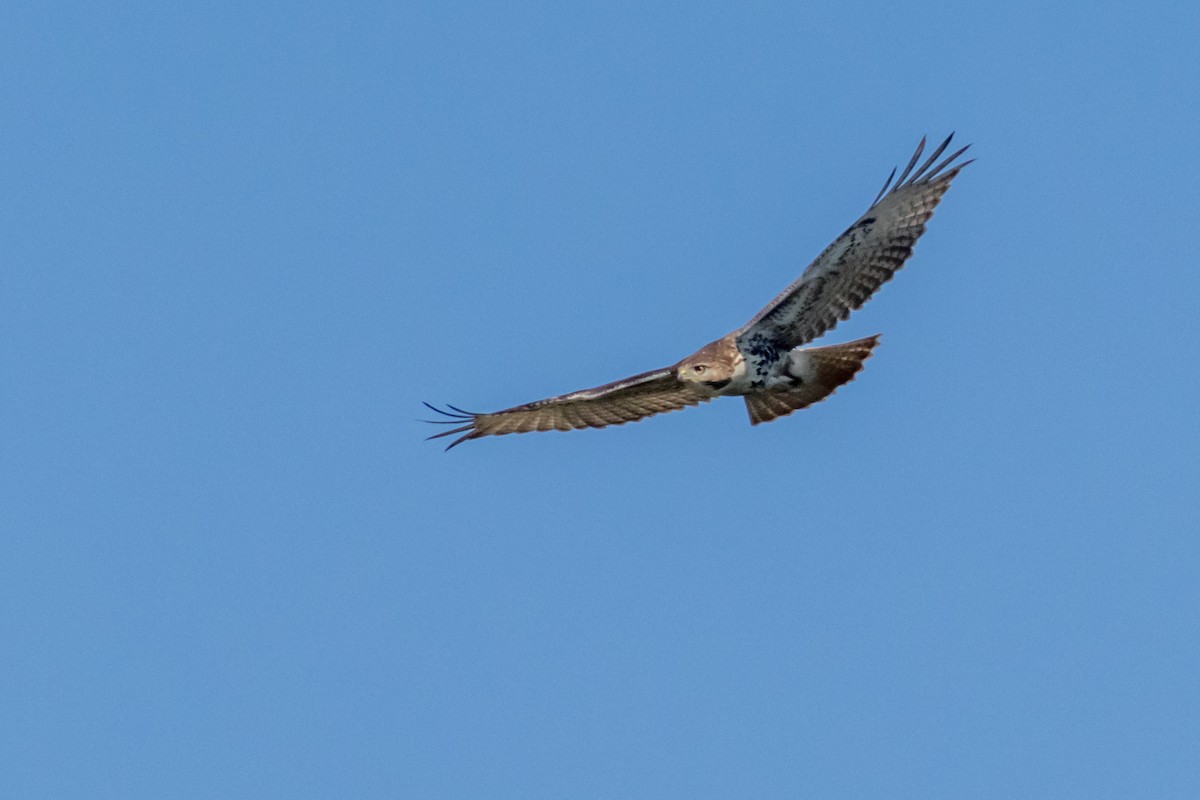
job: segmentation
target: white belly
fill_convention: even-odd
[[[758,376],[754,369],[748,369],[745,360],[738,364],[732,381],[720,392],[724,395],[743,395],[757,391],[776,389],[795,389],[799,386],[814,383],[817,379],[817,366],[811,356],[800,347],[785,354],[771,365],[764,375]]]

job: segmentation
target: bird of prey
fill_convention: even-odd
[[[914,171],[926,146],[924,137],[898,179],[895,168],[866,212],[826,248],[798,278],[744,326],[707,345],[673,365],[596,387],[545,399],[491,413],[470,413],[449,405],[447,410],[424,404],[446,418],[435,422],[456,426],[429,439],[462,434],[445,449],[485,436],[538,431],[601,428],[681,409],[722,396],[743,396],[752,425],[774,420],[824,399],[855,376],[880,340],[878,335],[841,344],[804,348],[866,302],[905,263],[952,180],[972,161],[955,162],[968,148],[963,147],[935,165],[951,141],[953,133]]]

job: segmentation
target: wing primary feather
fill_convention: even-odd
[[[426,438],[427,441],[441,438],[466,431],[470,431],[473,432],[474,423],[432,435]]]
[[[462,420],[470,418],[472,419],[477,415],[469,413],[448,405],[448,407],[459,413],[452,413],[436,407],[422,400],[422,404],[436,413],[451,418],[451,420]]]
[[[897,168],[894,167],[886,181],[874,200],[872,201],[871,205],[872,207],[878,203],[880,199],[884,196],[897,172]]]
[[[446,447],[444,452],[447,452],[467,440],[473,438],[473,434],[467,433],[462,436],[454,441]]]
[[[896,183],[896,187],[903,186],[913,168],[924,151],[926,144],[926,137],[923,136],[908,164],[900,176]]]
[[[448,404],[447,407],[453,410],[453,413],[440,409],[426,402],[422,401],[424,405],[433,411],[449,418],[444,420],[419,420],[428,424],[460,425],[458,427],[429,436],[426,440],[438,439],[456,434],[462,433],[465,434],[450,444],[446,449],[447,451],[455,446],[477,434],[476,425],[476,416]],[[460,424],[469,420],[468,424],[464,425]]]
[[[937,177],[939,172],[951,163],[968,149],[971,145],[966,145],[942,161],[929,175],[928,180],[932,180]],[[974,158],[956,166],[954,171],[955,173],[971,163],[973,163]]]
[[[923,164],[916,171],[909,180],[910,184],[917,182],[926,171],[946,149],[955,134],[952,132],[933,152]]]
[[[466,411],[447,403],[447,407],[453,411],[465,416],[473,418],[480,415],[478,413]]]

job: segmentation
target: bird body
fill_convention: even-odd
[[[744,326],[708,344],[676,364],[608,384],[483,415],[451,407],[447,411],[425,404],[446,418],[437,422],[457,426],[429,438],[462,434],[446,449],[482,436],[550,430],[564,430],[620,424],[706,402],[720,396],[743,396],[753,425],[766,422],[823,400],[855,376],[880,340],[878,335],[837,345],[804,348],[866,302],[905,263],[950,183],[970,161],[953,163],[968,148],[964,147],[933,166],[952,140],[950,136],[914,171],[925,147],[924,139],[893,186],[894,170],[867,211],[839,237],[789,286]]]

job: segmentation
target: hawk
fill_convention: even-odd
[[[445,449],[449,450],[465,441],[487,436],[538,431],[601,428],[681,409],[722,396],[743,396],[753,426],[773,420],[822,400],[855,377],[880,340],[878,335],[841,344],[804,348],[864,304],[905,263],[949,185],[969,161],[955,162],[967,150],[965,146],[934,165],[953,139],[953,133],[915,170],[926,146],[924,137],[898,179],[894,168],[867,211],[829,246],[798,278],[744,326],[707,345],[673,365],[589,389],[553,397],[491,413],[472,413],[447,405],[447,411],[425,403],[428,408],[447,418],[434,423],[456,426],[429,439],[462,434]]]

